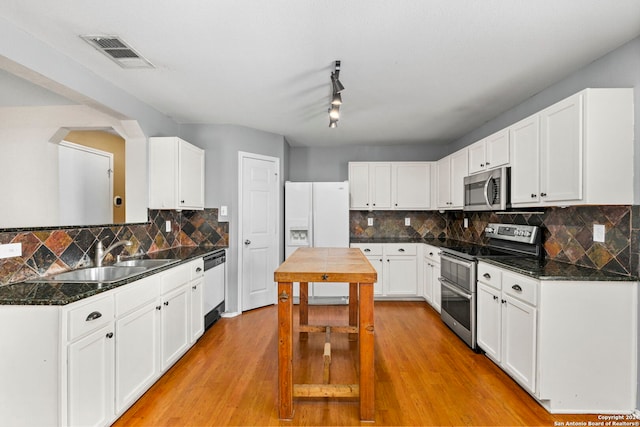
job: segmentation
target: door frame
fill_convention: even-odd
[[[274,162],[276,167],[277,180],[276,197],[275,205],[277,217],[275,235],[275,241],[276,253],[272,255],[277,263],[280,259],[281,247],[281,221],[282,209],[280,205],[280,195],[282,183],[280,163],[281,158],[241,151],[238,151],[238,234],[237,238],[238,258],[237,277],[238,275],[238,309],[239,313],[243,313],[243,299],[244,295],[243,276],[243,208],[244,210],[243,201],[243,161],[249,158]],[[274,294],[273,304],[277,303],[277,290]]]

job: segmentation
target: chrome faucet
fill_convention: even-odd
[[[111,245],[105,249],[104,248],[102,241],[98,241],[96,246],[94,263],[96,267],[100,267],[106,255],[112,250],[120,246],[130,246],[134,243],[128,240],[124,240]]]

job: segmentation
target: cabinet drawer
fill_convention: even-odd
[[[499,268],[480,262],[477,267],[478,277],[477,275],[478,281],[490,286],[500,291],[502,280],[502,272]]]
[[[506,272],[503,272],[502,278],[503,292],[525,302],[537,306],[537,294],[538,282],[534,279],[519,275]]]
[[[177,288],[185,284],[190,281],[191,275],[191,268],[190,264],[184,264],[180,265],[161,273],[161,293],[164,294]]]
[[[426,245],[425,243],[424,250],[424,257],[430,259],[435,262],[440,263],[440,258],[439,254],[441,251],[439,248],[431,245]]]
[[[117,292],[115,296],[116,312],[116,317],[119,317],[133,309],[143,305],[158,298],[160,294],[159,285],[159,279],[157,275],[153,275],[139,280],[124,287],[121,291]]]
[[[190,279],[193,280],[204,276],[204,262],[202,258],[199,258],[193,261],[192,261],[187,264],[189,266],[190,270]]]
[[[416,244],[393,244],[384,244],[384,254],[388,256],[401,255],[417,255]]]
[[[110,294],[109,296],[91,301],[76,308],[71,309],[68,313],[68,340],[71,341],[83,335],[106,325],[114,320],[114,299]]]
[[[365,256],[378,256],[382,255],[383,250],[382,248],[382,244],[351,244],[352,249],[353,248],[357,248],[361,249]]]

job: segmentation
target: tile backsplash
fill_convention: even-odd
[[[484,227],[491,222],[499,223],[539,225],[544,229],[543,240],[546,258],[626,275],[638,275],[640,254],[640,206],[575,206],[564,208],[557,207],[534,209],[541,214],[508,213],[499,215],[493,212],[466,212],[454,211],[441,213],[436,211],[422,212],[392,211],[350,211],[350,232],[352,238],[373,237],[404,237],[447,238],[475,243],[486,243],[483,236]],[[603,224],[606,230],[605,243],[593,242],[593,224]],[[375,224],[371,227],[367,226],[367,218],[373,218]],[[403,220],[410,217],[411,226],[405,226]],[[469,226],[465,229],[463,218],[469,219]]]
[[[212,208],[198,211],[149,210],[149,222],[145,223],[83,227],[74,227],[0,230],[0,244],[13,243],[22,243],[22,256],[0,260],[0,285],[18,282],[37,276],[49,275],[79,267],[93,259],[97,242],[101,240],[106,247],[120,240],[132,240],[133,246],[118,248],[107,255],[106,261],[110,263],[117,254],[128,255],[141,254],[184,246],[228,246],[229,230],[228,223],[218,223],[218,209]],[[165,231],[166,220],[171,222],[170,232]]]

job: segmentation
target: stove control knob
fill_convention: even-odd
[[[485,230],[486,233],[493,233],[494,231],[495,230],[491,227],[486,227]]]

